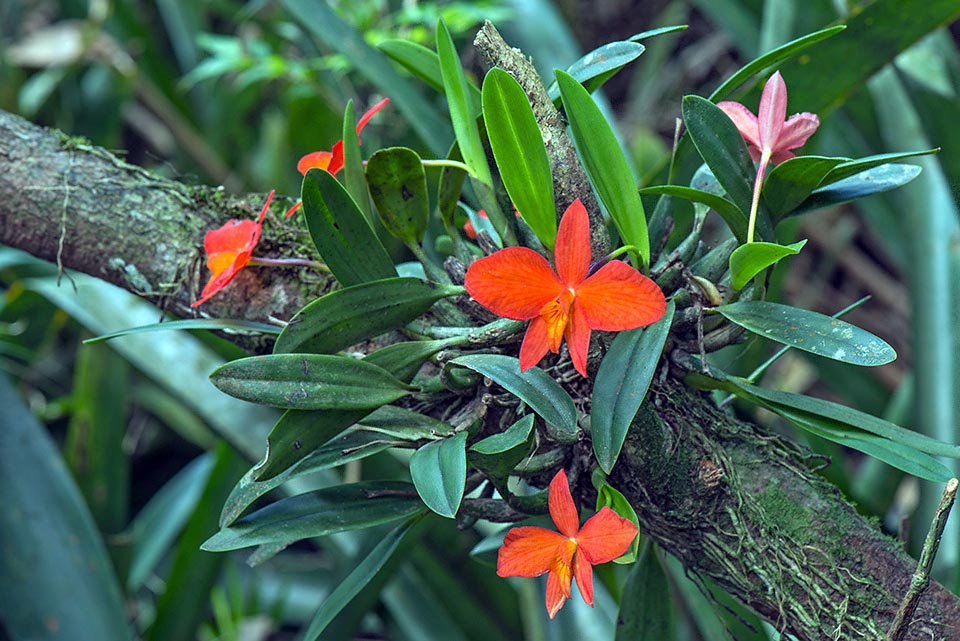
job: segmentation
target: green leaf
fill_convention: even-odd
[[[489,71],[483,81],[482,94],[483,114],[487,135],[507,193],[523,219],[548,249],[553,249],[557,230],[557,213],[554,199],[552,174],[549,161],[537,122],[525,92],[511,75],[495,67]]]
[[[463,189],[464,180],[467,175],[465,171],[456,167],[442,166],[437,188],[437,208],[447,233],[453,238],[458,237],[459,233],[454,224],[454,217]],[[455,143],[447,154],[447,159],[451,160],[462,161],[459,148]]]
[[[465,76],[454,43],[446,26],[442,19],[437,23],[436,34],[437,49],[441,74],[453,127],[464,161],[475,173],[479,181],[489,186],[493,183],[476,120],[476,113],[471,109],[469,84]]]
[[[939,152],[939,148],[935,148],[916,152],[894,153],[879,154],[843,162],[834,167],[825,177],[821,183],[823,187],[828,185],[856,175],[867,170],[894,163],[899,160],[910,158],[935,154]]]
[[[645,329],[637,329],[619,333],[612,343],[598,370],[592,398],[591,413],[591,435],[596,458],[603,471],[609,474],[615,464],[630,426],[643,400],[656,369],[672,322],[675,307],[672,301],[667,304],[666,314],[656,323]]]
[[[281,499],[242,518],[219,531],[203,543],[202,550],[221,552],[269,543],[289,544],[303,539],[370,527],[409,517],[423,509],[423,505],[411,484],[397,481],[371,481],[333,486]]]
[[[727,224],[734,236],[741,242],[746,242],[746,238],[748,226],[748,216],[731,202],[721,196],[705,191],[689,187],[670,185],[657,185],[643,188],[639,190],[640,194],[675,196],[689,201],[704,204],[719,214]]]
[[[341,356],[306,354],[276,354],[264,356],[256,356],[231,361],[215,370],[210,377],[214,385],[223,392],[240,399],[264,405],[290,409],[311,410],[321,409],[348,410],[373,409],[408,395],[412,389],[383,368],[366,361]]]
[[[438,515],[449,518],[454,518],[462,500],[466,477],[466,432],[460,432],[443,440],[430,442],[420,448],[411,456],[409,464],[411,476],[418,494],[426,505]]]
[[[0,609],[3,615],[2,634],[12,639],[53,640],[76,638],[77,634],[102,641],[119,641],[133,638],[127,619],[119,586],[100,534],[52,439],[19,398],[5,376],[0,376],[0,502],[0,531],[4,543],[0,546]]]
[[[171,330],[200,329],[213,331],[224,330],[240,333],[245,332],[260,334],[276,335],[280,333],[280,328],[275,325],[244,320],[222,319],[208,319],[197,318],[193,319],[172,320],[129,328],[83,340],[83,344],[93,344],[113,339],[118,337],[143,333]]]
[[[795,255],[805,246],[806,239],[786,246],[773,243],[761,242],[748,243],[740,246],[730,255],[729,263],[733,289],[738,291],[742,289],[757,275],[786,256]]]
[[[669,584],[652,545],[647,545],[638,563],[634,565],[626,579],[620,601],[621,606],[617,620],[615,641],[661,641],[675,638],[675,629],[676,613]]]
[[[518,359],[504,355],[486,354],[476,354],[458,357],[450,362],[472,369],[488,377],[526,403],[535,412],[561,432],[557,435],[574,442],[577,438],[577,410],[571,397],[555,380],[538,367],[534,367],[521,374]]]
[[[575,79],[564,71],[555,71],[565,111],[570,124],[571,132],[587,174],[605,208],[613,220],[624,243],[637,247],[644,265],[649,265],[650,257],[649,241],[643,205],[638,194],[636,182],[617,139],[607,120],[586,89]]]
[[[309,232],[323,260],[340,283],[345,286],[356,285],[365,282],[393,277],[397,275],[391,259],[353,199],[343,186],[326,170],[312,169],[304,176],[301,195],[304,215]]]
[[[481,454],[490,455],[504,453],[524,443],[528,438],[534,424],[535,414],[528,414],[517,421],[506,430],[502,432],[485,438],[472,445],[470,449]]]
[[[628,40],[632,42],[636,42],[656,36],[685,31],[688,27],[688,25],[673,25],[671,26],[661,27],[643,31],[632,36]]]
[[[384,406],[357,422],[362,427],[393,438],[411,441],[439,438],[443,437],[453,432],[454,428],[447,423],[405,408],[393,406]]]
[[[388,232],[408,245],[421,243],[426,229],[429,215],[429,200],[424,169],[419,156],[411,149],[404,147],[393,147],[376,151],[367,161],[366,176],[370,191],[381,220]]]
[[[899,187],[912,181],[921,173],[921,168],[915,165],[897,164],[886,164],[865,171],[816,190],[790,214],[795,215],[840,204],[878,193],[882,193]]]
[[[596,508],[598,512],[604,507],[609,507],[620,516],[631,521],[639,531],[639,520],[633,507],[624,495],[603,480],[597,489],[597,499]],[[640,536],[635,536],[629,549],[622,555],[612,561],[619,564],[628,564],[633,563],[637,560],[640,541]]]
[[[436,91],[444,94],[444,89],[439,57],[435,52],[424,46],[408,40],[390,39],[379,42],[376,47],[396,61]],[[481,114],[481,92],[475,85],[468,83],[467,93],[471,112],[475,118]]]
[[[639,57],[645,50],[644,46],[632,41],[614,41],[603,45],[584,55],[566,69],[566,73],[585,86],[588,92],[593,93],[622,68]],[[548,88],[548,95],[555,103],[560,99],[560,93],[557,81],[553,81]],[[637,34],[636,38],[645,34]]]
[[[422,515],[413,517],[388,534],[379,542],[370,551],[337,586],[314,615],[307,630],[304,634],[303,641],[316,641],[328,626],[335,618],[365,586],[372,582],[394,555],[403,540],[421,519]]]
[[[421,316],[438,300],[463,291],[458,287],[448,286],[413,278],[391,278],[361,284],[331,292],[312,302],[298,312],[280,334],[274,347],[274,353],[332,353],[401,326]]]
[[[766,338],[831,359],[862,366],[877,366],[892,362],[896,357],[896,353],[890,345],[873,334],[851,324],[816,312],[765,301],[743,301],[714,308],[737,325]]]
[[[342,136],[343,146],[343,167],[344,185],[347,191],[360,209],[368,223],[372,221],[372,212],[370,206],[368,188],[364,173],[363,164],[359,144],[359,137],[356,131],[356,119],[352,99],[347,104],[344,115]]]
[[[770,212],[772,220],[775,224],[799,205],[816,189],[820,186],[833,169],[843,163],[847,159],[815,156],[799,156],[790,159],[773,168],[765,180],[762,190],[763,199]]]

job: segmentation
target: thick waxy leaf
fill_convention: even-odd
[[[453,427],[447,423],[411,410],[394,406],[384,406],[358,422],[366,429],[397,439],[414,441],[425,439],[440,438],[453,432]]]
[[[372,222],[372,214],[370,206],[368,189],[364,174],[363,164],[359,144],[359,137],[356,132],[356,119],[352,99],[347,105],[344,113],[342,138],[343,144],[343,175],[345,188],[359,207],[368,222]]]
[[[624,585],[621,597],[621,608],[617,618],[616,641],[659,641],[675,638],[674,625],[676,615],[669,584],[652,545],[648,545],[639,561],[631,570]]]
[[[264,405],[290,409],[309,410],[325,409],[340,410],[371,410],[408,395],[412,389],[384,369],[369,362],[341,356],[305,354],[276,354],[265,356],[255,356],[232,361],[215,370],[211,375],[211,380],[218,389],[234,397]]]
[[[442,440],[431,442],[419,448],[410,458],[410,473],[417,491],[424,503],[435,513],[448,518],[454,518],[462,500],[466,476],[466,432],[461,432]]]
[[[511,200],[523,219],[547,248],[552,250],[557,230],[557,216],[554,198],[551,168],[540,132],[526,93],[511,75],[495,67],[489,71],[484,79],[482,89],[483,113],[486,130],[505,187]]]
[[[388,39],[377,44],[377,48],[396,61],[436,91],[444,94],[444,88],[439,59],[437,54],[428,48],[408,40]],[[475,85],[468,83],[467,93],[471,112],[477,118],[481,113],[481,92]]]
[[[592,398],[591,415],[591,434],[595,455],[600,466],[607,474],[613,469],[630,426],[643,400],[656,369],[671,325],[675,307],[671,300],[663,317],[652,326],[619,333],[611,345],[598,370]]]
[[[597,499],[596,508],[598,512],[604,507],[609,507],[622,517],[631,521],[639,531],[640,526],[639,520],[633,507],[623,494],[608,484],[603,480],[597,489]],[[623,564],[629,564],[635,562],[638,557],[639,546],[641,537],[637,536],[633,540],[629,549],[621,556],[613,560],[614,563]],[[593,484],[597,484],[595,475]]]
[[[517,421],[503,432],[485,438],[471,446],[470,449],[479,453],[489,455],[502,453],[510,450],[524,443],[528,438],[533,426],[535,417],[533,414],[528,414]]]
[[[366,175],[370,192],[384,226],[391,234],[407,244],[416,244],[422,241],[429,217],[429,200],[424,169],[419,156],[411,149],[404,147],[394,147],[377,151],[367,160]]]
[[[740,290],[758,274],[776,263],[784,257],[797,254],[805,244],[807,240],[803,240],[786,246],[773,243],[759,242],[748,243],[740,246],[731,254],[729,259],[732,287],[736,290]]]
[[[689,187],[670,185],[659,185],[639,189],[640,194],[662,195],[673,196],[708,206],[719,214],[727,224],[734,236],[741,242],[746,242],[746,238],[748,226],[748,216],[730,201],[722,197],[709,192]]]
[[[914,157],[936,154],[940,149],[930,149],[916,152],[892,153],[874,155],[847,161],[839,164],[828,173],[822,181],[821,186],[825,186],[856,175],[867,170],[877,168],[885,165],[892,164],[896,161]]]
[[[332,292],[312,302],[298,312],[280,334],[274,347],[274,353],[332,353],[401,326],[421,316],[439,299],[463,291],[458,288],[412,278],[392,278],[365,283]]]
[[[657,36],[672,33],[684,31],[688,28],[688,25],[672,25],[674,26],[661,27],[648,30],[638,33],[630,37],[628,40],[632,42],[636,42]]]
[[[915,165],[897,164],[885,164],[865,171],[816,190],[790,214],[799,214],[844,203],[874,194],[888,191],[909,183],[921,173],[921,168]]]
[[[637,42],[629,41],[615,41],[603,45],[584,55],[566,69],[566,73],[585,86],[588,92],[592,93],[598,89],[610,78],[626,65],[635,60],[645,51],[645,47]],[[555,80],[548,88],[548,95],[556,104],[560,98],[560,90]],[[635,38],[644,34],[638,34]]]
[[[534,367],[521,374],[518,359],[502,355],[486,354],[460,356],[451,362],[474,370],[486,376],[522,400],[546,421],[559,430],[558,436],[571,442],[577,440],[577,411],[572,399],[560,385],[540,368]]]
[[[896,353],[890,345],[873,334],[844,321],[811,311],[766,301],[744,301],[714,308],[729,320],[763,337],[831,359],[862,366],[876,366],[888,363],[896,358]]]
[[[268,543],[287,544],[306,538],[323,536],[337,532],[366,528],[411,516],[424,508],[412,485],[408,483],[392,481],[378,481],[334,486],[279,500],[236,521],[211,537],[201,547],[208,551],[226,551]]]
[[[776,223],[806,199],[813,191],[819,187],[831,171],[847,159],[841,158],[833,158],[814,156],[797,156],[773,168],[765,180],[762,191],[764,202],[768,208],[773,222]]]
[[[277,334],[281,331],[278,326],[244,320],[195,318],[191,319],[172,320],[134,327],[83,340],[83,344],[92,344],[113,339],[118,337],[142,333],[170,330],[202,329],[211,331],[224,330],[235,332],[248,332],[256,334]]]
[[[304,215],[309,232],[323,260],[340,283],[345,286],[356,285],[365,282],[393,277],[397,275],[391,259],[351,196],[339,182],[325,170],[311,168],[303,179],[301,195]]]
[[[587,174],[605,208],[614,221],[624,243],[636,246],[643,262],[647,266],[650,260],[650,252],[646,220],[642,203],[638,194],[636,182],[615,135],[604,115],[585,88],[574,78],[565,72],[557,70],[556,75],[565,111],[570,124],[572,134]]]

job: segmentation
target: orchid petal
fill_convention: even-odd
[[[557,613],[562,607],[569,595],[569,582],[567,585],[567,593],[565,594],[563,589],[562,580],[557,574],[551,572],[548,576],[546,592],[546,606],[550,618],[553,619]]]
[[[815,133],[819,126],[819,119],[814,113],[804,112],[791,116],[785,123],[776,146],[776,151],[788,151],[799,147],[806,143],[809,138]]]
[[[759,139],[761,152],[772,155],[773,150],[778,147],[778,140],[786,118],[787,98],[787,88],[778,70],[767,81],[763,90],[758,111]]]
[[[218,229],[207,232],[204,239],[204,248],[208,255],[230,251],[238,253],[256,241],[260,225],[255,220],[241,220],[232,219]]]
[[[609,562],[625,553],[638,533],[636,526],[629,520],[621,516],[610,508],[605,506],[585,523],[576,537],[578,545],[578,553],[582,553],[586,561],[593,565]]]
[[[357,122],[356,131],[358,138],[362,131],[362,130],[374,115],[387,104],[388,104],[390,100],[389,98],[385,98],[366,111]]]
[[[587,376],[586,366],[591,332],[590,325],[586,318],[581,304],[575,299],[573,304],[569,322],[566,329],[565,335],[572,362],[576,370],[583,376]]]
[[[594,603],[594,598],[592,570],[592,566],[585,556],[579,546],[573,557],[573,573],[581,595],[586,604],[593,607]]]
[[[559,225],[555,246],[555,262],[560,280],[567,288],[573,288],[586,278],[591,260],[591,253],[589,219],[585,208],[579,198],[571,203],[564,214]]]
[[[545,305],[558,297],[563,290],[561,283],[547,261],[539,254],[528,248],[510,247],[471,263],[465,278],[465,286],[470,295],[482,305],[500,316],[517,320],[527,320],[539,315]]]
[[[312,168],[327,169],[329,168],[333,155],[330,151],[316,151],[304,155],[299,161],[297,165],[297,171],[303,175],[306,175],[307,171]]]
[[[581,309],[588,324],[591,329],[610,331],[619,331],[636,328],[654,323],[662,317],[666,309],[666,300],[661,290],[653,281],[621,261],[610,261],[579,286],[576,291],[576,302]]]
[[[343,149],[344,145],[343,140],[338,140],[333,146],[331,152],[331,158],[327,169],[331,174],[335,175],[343,168],[344,162],[344,154]]]
[[[541,575],[553,567],[557,559],[557,550],[568,540],[559,533],[539,527],[527,526],[510,529],[498,554],[497,573],[499,577],[517,576],[530,578]]]
[[[579,514],[572,497],[565,471],[560,469],[550,483],[548,495],[548,505],[551,516],[560,533],[566,537],[576,537],[579,529]]]
[[[724,101],[716,104],[731,119],[746,142],[751,146],[751,150],[760,148],[759,129],[757,118],[753,113],[742,104],[730,101]]]
[[[532,320],[526,331],[521,347],[519,355],[519,364],[521,372],[525,372],[538,363],[546,354],[549,350],[548,327],[546,322],[543,318],[538,316]]]

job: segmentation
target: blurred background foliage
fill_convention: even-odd
[[[252,570],[241,555],[202,553],[197,546],[217,529],[217,515],[233,483],[262,453],[264,437],[277,416],[218,394],[206,380],[214,366],[238,352],[225,341],[201,334],[161,332],[83,347],[82,338],[157,320],[158,311],[92,279],[58,275],[54,267],[5,248],[0,251],[0,367],[14,387],[0,381],[0,424],[20,424],[16,452],[0,453],[0,497],[8,507],[17,477],[44,489],[42,514],[5,507],[0,522],[0,638],[292,639],[340,579],[384,533],[352,533],[296,545]],[[119,152],[131,161],[184,182],[217,184],[231,190],[299,192],[296,159],[339,139],[344,104],[373,105],[397,77],[419,86],[394,64],[391,77],[371,77],[369,59],[385,38],[407,38],[429,46],[437,17],[444,17],[470,69],[479,69],[469,43],[480,21],[490,19],[548,75],[597,46],[658,26],[689,24],[689,30],[651,40],[643,57],[604,86],[604,97],[644,184],[663,180],[683,94],[707,95],[742,64],[782,43],[861,11],[861,3],[832,0],[483,1],[345,0],[328,4],[343,24],[302,25],[284,3],[267,1],[7,0],[0,2],[0,107]],[[960,185],[960,58],[955,24],[929,34],[840,105],[822,106],[823,127],[804,151],[846,157],[942,146],[938,156],[920,158],[923,176],[908,187],[781,226],[782,240],[811,239],[802,253],[774,275],[775,297],[831,315],[866,294],[874,297],[846,318],[891,342],[901,357],[888,367],[854,369],[806,354],[789,354],[766,373],[765,386],[827,397],[957,443],[960,267],[957,202]],[[611,639],[624,567],[603,568],[596,611],[575,600],[548,626],[535,582],[506,582],[468,555],[476,536],[432,520],[391,567],[365,589],[324,634],[324,639]],[[921,539],[940,491],[832,444],[795,434],[834,463],[822,472],[892,533]],[[661,566],[671,590],[659,611],[675,613],[671,635],[675,639],[777,639],[777,634],[710,587],[699,590],[672,559]],[[386,109],[364,133],[365,150],[395,143],[441,153],[398,109]],[[76,619],[39,617],[45,627],[31,632],[3,604],[27,593],[51,603],[74,602]],[[938,559],[937,577],[960,591],[960,517],[954,515]],[[386,453],[334,472],[340,478],[387,478],[406,472]],[[746,375],[770,354],[771,346],[757,342],[727,365]],[[789,113],[811,109],[816,91],[791,89]],[[20,567],[15,561],[62,545],[64,557]],[[778,430],[788,429],[761,411],[753,418]],[[421,97],[440,110],[443,100],[424,90]]]

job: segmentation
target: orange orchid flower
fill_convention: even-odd
[[[335,143],[330,151],[321,150],[309,153],[301,157],[297,165],[297,169],[303,176],[312,168],[325,169],[335,176],[343,167],[344,160],[343,149],[343,139]],[[385,98],[363,113],[356,126],[356,131],[358,139],[363,129],[374,115],[389,102],[389,98]],[[302,202],[298,202],[295,206],[288,211],[286,215],[290,216],[302,206]]]
[[[612,561],[627,551],[639,531],[634,524],[608,507],[604,507],[580,527],[578,512],[572,497],[565,472],[561,469],[550,483],[548,494],[549,513],[559,532],[533,526],[517,527],[508,532],[498,554],[497,576],[535,577],[547,572],[546,606],[551,620],[571,595],[571,579],[575,578],[582,597],[588,605],[593,606],[592,566]]]
[[[548,351],[558,354],[562,339],[566,339],[574,366],[581,375],[586,376],[586,362],[591,330],[622,331],[652,324],[662,317],[666,309],[665,296],[653,281],[622,261],[611,260],[590,275],[591,253],[588,216],[583,205],[578,198],[567,209],[560,222],[555,247],[556,273],[543,256],[528,248],[508,247],[472,263],[466,272],[465,287],[475,300],[499,316],[519,320],[531,320],[522,343],[519,358],[521,371],[525,371],[538,363]]]
[[[229,284],[239,272],[251,262],[253,252],[259,240],[265,215],[276,191],[271,191],[256,221],[231,219],[218,229],[207,232],[204,239],[204,247],[208,256],[207,265],[212,275],[202,291],[200,299],[190,305],[196,307],[205,302]]]

